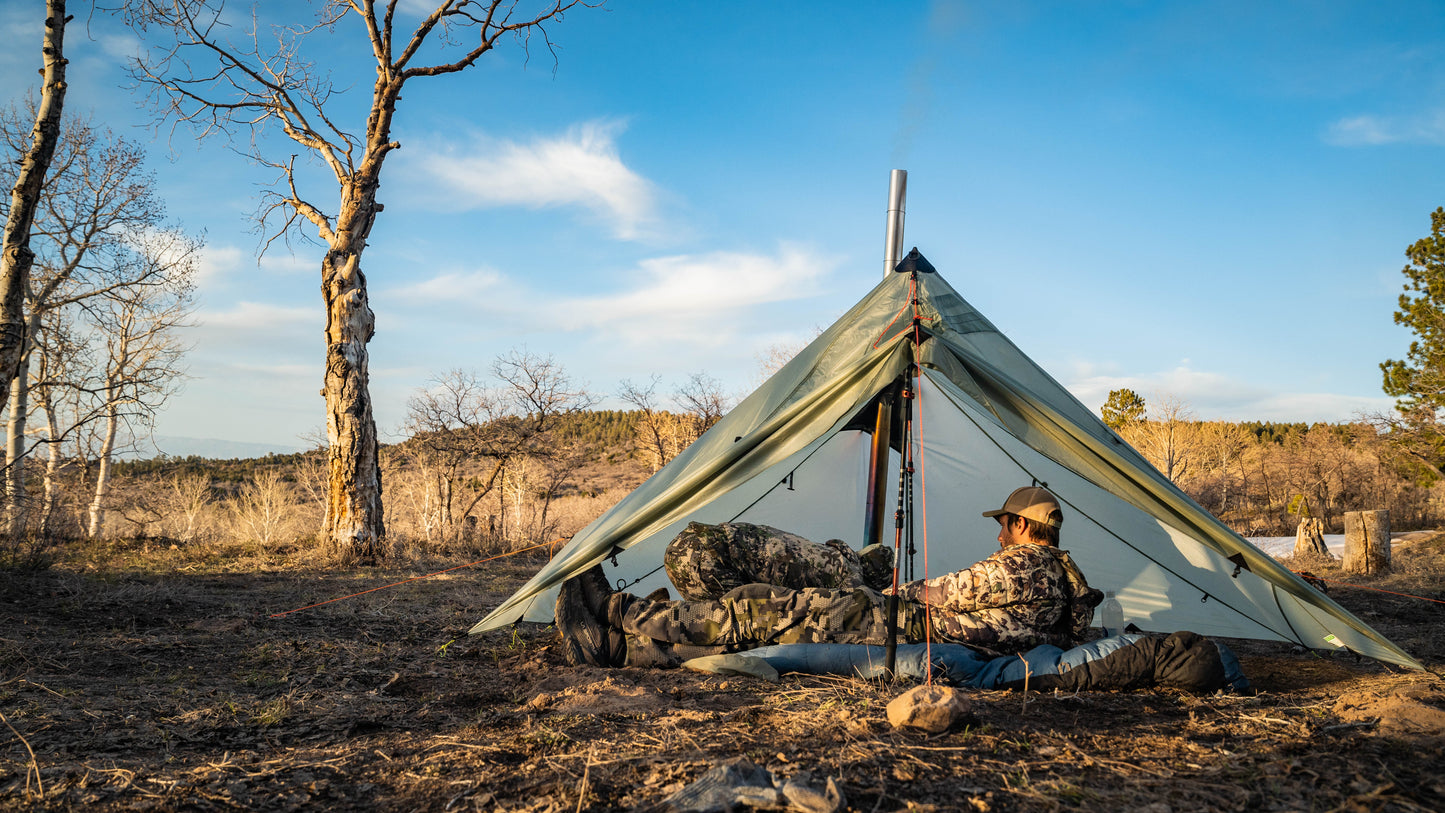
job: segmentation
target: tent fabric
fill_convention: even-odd
[[[578,534],[526,584],[472,628],[473,634],[523,620],[548,622],[560,582],[601,561],[610,583],[641,594],[668,585],[661,561],[666,544],[689,523],[750,522],[771,525],[814,540],[842,539],[859,548],[863,545],[871,422],[857,420],[880,393],[914,370],[913,435],[915,464],[914,528],[925,554],[915,575],[936,575],[968,566],[996,550],[993,525],[979,518],[1018,486],[1036,483],[1050,488],[1066,511],[1061,539],[1094,587],[1115,591],[1128,619],[1141,629],[1162,632],[1189,628],[1203,635],[1289,641],[1309,648],[1344,647],[1367,657],[1418,669],[1416,660],[1242,538],[1189,498],[1020,350],[937,274],[892,274],[691,446]],[[913,342],[915,307],[923,342]]]

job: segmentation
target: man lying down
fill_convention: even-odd
[[[710,526],[693,523],[669,544],[663,563],[682,600],[672,601],[665,588],[643,598],[610,589],[599,565],[563,584],[555,611],[569,664],[674,668],[680,665],[757,674],[797,671],[874,675],[882,671],[892,568],[892,552],[874,545],[858,553],[836,539],[822,545],[769,527],[737,523]],[[1165,637],[1122,636],[1079,646],[1088,636],[1095,608],[1102,599],[1058,542],[1064,515],[1055,497],[1042,487],[1015,489],[1000,509],[982,514],[998,522],[1000,550],[965,570],[901,585],[897,624],[900,645],[897,672],[921,678],[927,672],[962,685],[1001,689],[1028,680],[1030,688],[1070,690],[1167,686],[1203,692],[1247,686],[1231,652],[1190,632]]]

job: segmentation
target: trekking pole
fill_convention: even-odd
[[[912,474],[912,460],[908,450],[911,446],[912,410],[911,368],[910,376],[906,378],[900,401],[903,415],[897,507],[895,513],[894,563],[892,588],[887,605],[887,636],[885,648],[886,670],[891,680],[895,673],[898,630],[897,623],[900,600],[899,596],[901,555],[905,552],[903,543],[906,516],[909,529],[908,549],[909,561],[908,571],[911,578],[912,564],[911,516]]]

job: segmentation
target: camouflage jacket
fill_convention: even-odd
[[[1093,608],[1101,602],[1102,592],[1091,588],[1066,551],[1042,545],[1020,544],[997,552],[968,568],[932,579],[910,582],[900,587],[900,597],[927,607],[928,621],[937,639],[985,647],[1002,652],[1020,652],[1044,643],[1068,648],[1084,640],[1092,623]],[[925,601],[925,588],[931,596]]]

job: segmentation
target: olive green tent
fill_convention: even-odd
[[[601,561],[612,583],[641,594],[668,583],[661,564],[664,547],[689,522],[751,522],[771,525],[819,541],[836,538],[861,547],[867,533],[872,441],[879,401],[906,383],[911,393],[912,535],[921,552],[914,576],[937,575],[967,566],[996,550],[996,527],[980,513],[995,508],[1019,485],[1044,484],[1060,498],[1065,514],[1062,539],[1094,587],[1115,591],[1129,622],[1146,631],[1190,630],[1205,635],[1286,641],[1310,648],[1344,647],[1372,658],[1414,668],[1422,665],[1374,630],[1242,538],[1185,495],[1024,354],[915,253],[898,267],[915,269],[891,274],[694,444],[572,539],[549,564],[471,630],[476,633],[519,621],[550,622],[559,583]],[[889,452],[897,472],[898,449]],[[900,448],[897,429],[888,432]]]

